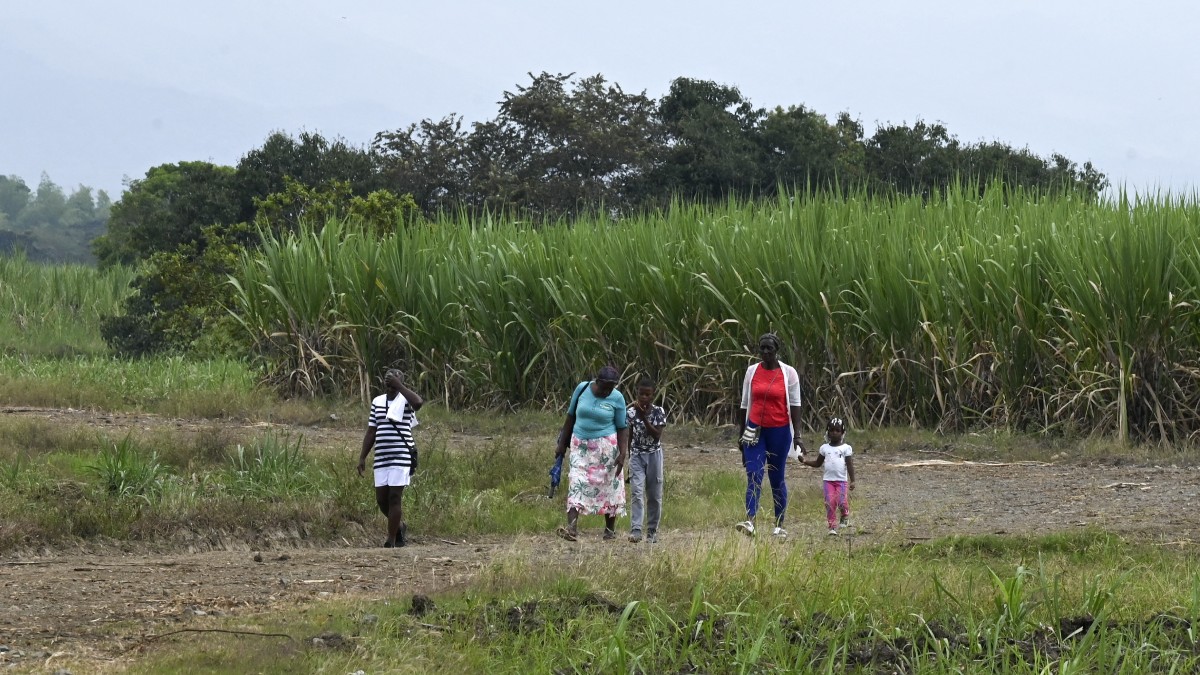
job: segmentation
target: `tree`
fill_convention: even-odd
[[[30,200],[31,190],[19,176],[0,176],[0,214],[5,215],[10,223],[16,221],[20,214],[26,207]]]
[[[643,92],[630,94],[598,75],[576,80],[573,75],[542,73],[514,92],[505,92],[496,119],[475,124],[469,133],[463,131],[461,117],[451,116],[438,121],[426,120],[402,130],[378,134],[373,147],[381,159],[386,185],[396,194],[411,193],[425,213],[464,207],[476,213],[486,209],[513,210],[537,219],[569,217],[602,208],[622,210],[640,200],[640,180],[656,160],[661,147],[661,128],[655,118],[655,102]]]
[[[95,262],[90,250],[91,242],[103,233],[109,214],[110,203],[106,194],[102,191],[94,198],[92,188],[82,185],[68,195],[47,176],[43,175],[35,194],[18,177],[0,178],[0,251],[6,252],[21,249],[31,260],[45,262],[69,262],[86,263]]]
[[[945,188],[956,176],[959,142],[940,124],[929,124],[919,120],[911,126],[899,125],[885,125],[878,128],[875,133],[866,143],[866,166],[874,187],[905,194],[928,194],[933,189]]]
[[[124,356],[138,357],[166,351],[203,351],[208,347],[219,353],[231,334],[232,324],[226,308],[231,305],[232,288],[227,277],[233,273],[243,252],[256,243],[255,234],[247,224],[226,225],[217,223],[203,228],[197,238],[169,251],[158,251],[150,255],[143,270],[130,285],[134,291],[123,303],[124,314],[102,318],[100,329],[103,338],[111,350]]]
[[[330,140],[315,132],[302,132],[297,139],[283,133],[277,132],[270,135],[261,147],[252,150],[242,157],[237,166],[236,184],[244,208],[249,209],[240,214],[240,220],[252,220],[254,200],[287,190],[285,179],[289,177],[304,186],[311,187],[328,184],[332,181],[342,181],[349,184],[353,194],[364,195],[381,186],[377,159],[371,151],[351,146],[341,138]]]
[[[118,263],[129,263],[146,258],[156,252],[173,250],[183,244],[196,241],[203,227],[214,224],[231,224],[239,221],[239,216],[246,210],[236,190],[236,173],[233,168],[204,162],[182,162],[152,167],[143,178],[130,181],[122,198],[112,206],[107,233],[96,240],[92,248],[102,266]]]
[[[760,130],[759,125],[766,115],[764,110],[754,108],[736,88],[709,81],[680,78],[673,81],[669,91],[658,104],[658,117],[666,129],[666,155],[650,181],[660,194],[678,194],[685,197],[704,199],[720,198],[732,193],[746,195],[754,194],[767,183],[772,190],[774,177],[766,174],[762,163]]]
[[[15,224],[18,230],[28,232],[38,229],[51,229],[61,222],[67,210],[67,200],[62,188],[53,182],[47,175],[43,173],[37,191],[32,200],[27,203],[15,220]]]
[[[379,158],[383,183],[392,193],[411,194],[418,207],[427,215],[431,216],[442,210],[449,210],[463,205],[469,192],[472,170],[472,161],[469,155],[469,134],[462,129],[462,117],[450,116],[437,121],[425,119],[402,130],[377,134],[372,147]]]
[[[471,189],[466,200],[476,210],[488,206],[516,209],[541,220],[576,216],[603,208],[623,210],[639,199],[641,177],[656,163],[661,145],[661,129],[655,117],[655,103],[644,92],[631,94],[597,75],[573,81],[573,75],[543,73],[532,77],[531,84],[505,93],[496,119],[475,126],[468,143]]]
[[[792,106],[786,109],[778,107],[766,115],[761,124],[762,166],[764,175],[786,186],[811,186],[816,189],[829,189],[836,184],[839,172],[843,141],[841,129],[829,123],[825,117],[802,106]]]
[[[286,189],[256,202],[258,207],[254,223],[259,227],[276,233],[299,230],[305,223],[320,229],[329,218],[345,217],[359,224],[367,231],[377,236],[394,231],[397,227],[415,222],[420,218],[420,211],[410,195],[398,196],[386,190],[376,190],[364,197],[353,195],[348,182],[336,181],[310,188],[289,177],[285,179]]]
[[[1054,184],[1071,186],[1094,198],[1109,187],[1110,183],[1106,175],[1095,168],[1090,161],[1086,161],[1082,167],[1061,154],[1053,153],[1050,159],[1052,179]]]

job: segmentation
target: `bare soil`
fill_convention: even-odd
[[[311,547],[273,546],[268,550],[250,550],[245,542],[231,550],[126,552],[101,546],[0,560],[0,667],[53,670],[66,663],[76,672],[117,670],[157,636],[175,630],[213,625],[212,617],[249,616],[336,599],[407,602],[414,593],[429,594],[470,582],[495,558],[534,551],[556,561],[575,562],[582,556],[625,548],[634,556],[723,536],[730,531],[723,522],[708,530],[671,530],[669,503],[659,545],[602,542],[597,531],[569,544],[549,534],[453,541],[414,532],[410,546],[395,550],[343,546]],[[853,536],[861,544],[914,541],[956,534],[1045,534],[1093,526],[1154,545],[1191,547],[1200,532],[1200,471],[1197,467],[1077,461],[1065,456],[1052,463],[960,464],[951,452],[876,448],[857,456],[858,488],[853,498],[853,526],[839,537]],[[789,515],[790,545],[823,546],[828,540],[818,497],[819,471],[792,467],[789,482],[796,505]],[[5,414],[38,416],[118,430],[169,427],[205,433],[224,423],[166,419],[148,415],[113,415],[71,410],[7,409]],[[737,468],[736,454],[721,446],[674,447],[667,443],[667,473]],[[356,430],[296,428],[322,445],[356,447],[362,433]],[[904,466],[932,460],[955,464]],[[249,426],[230,422],[240,432]]]

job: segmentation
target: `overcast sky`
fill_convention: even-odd
[[[1094,163],[1115,182],[1141,191],[1163,188],[1190,192],[1200,187],[1200,4],[1173,0],[1148,3],[1073,0],[808,2],[802,0],[741,3],[711,0],[680,2],[629,1],[443,2],[278,0],[105,0],[0,0],[0,174],[21,176],[33,187],[43,171],[64,188],[85,184],[119,195],[124,177],[139,177],[156,164],[196,159],[233,164],[274,130],[312,130],[367,145],[375,133],[458,112],[470,121],[492,118],[503,92],[528,82],[528,72],[599,73],[627,89],[660,97],[675,77],[686,76],[735,85],[757,106],[803,104],[831,118],[844,109],[864,122],[869,134],[879,122],[941,121],[963,141],[996,140]]]

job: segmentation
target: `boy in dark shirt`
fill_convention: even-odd
[[[661,436],[667,422],[664,409],[653,403],[657,387],[651,378],[644,377],[638,382],[635,401],[627,409],[627,419],[632,435],[629,465],[631,492],[631,530],[628,541],[636,543],[643,540],[643,532],[648,543],[656,542],[661,515],[663,488],[663,451],[661,443]]]

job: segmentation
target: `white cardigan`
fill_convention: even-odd
[[[779,365],[784,374],[789,420],[791,426],[791,407],[801,405],[801,393],[798,373],[794,367],[780,361]],[[742,388],[741,408],[747,410],[747,424],[749,421],[749,411],[751,404],[751,382],[760,363],[756,363],[749,366],[746,372]]]

